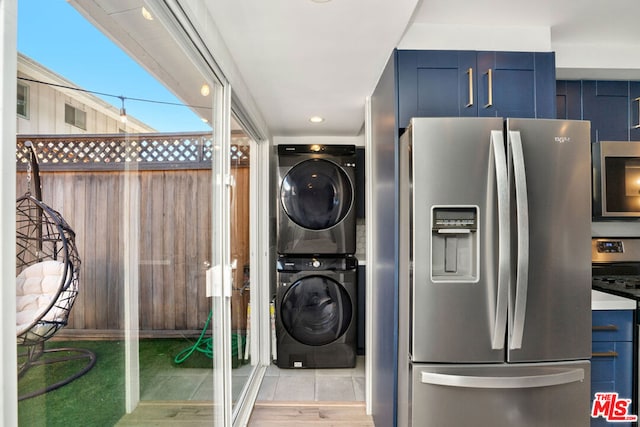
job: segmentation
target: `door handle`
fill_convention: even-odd
[[[611,324],[612,325],[598,325],[592,326],[592,331],[617,331],[618,329],[619,328],[615,325]]]
[[[484,106],[484,108],[488,108],[493,106],[493,98],[492,100],[493,93],[492,84],[493,76],[492,78],[493,73],[491,68],[489,68],[485,74],[487,75],[487,82],[488,80],[487,89],[487,102]]]
[[[592,353],[592,357],[618,357],[618,353],[614,351],[609,351],[607,352],[596,352]]]
[[[515,184],[516,209],[517,217],[517,253],[515,297],[513,313],[513,320],[509,345],[510,349],[521,349],[525,322],[528,281],[529,259],[529,230],[527,188],[525,165],[520,131],[509,131],[509,145],[511,150],[513,162],[513,172]]]
[[[550,374],[511,377],[507,376],[477,376],[457,375],[429,372],[421,372],[421,382],[427,384],[465,388],[504,389],[510,389],[533,388],[553,386],[579,382],[584,380],[584,369],[576,368]]]
[[[498,281],[496,293],[496,309],[494,327],[492,334],[492,349],[499,350],[504,348],[504,338],[506,329],[508,305],[509,257],[510,250],[509,243],[510,221],[509,211],[507,165],[504,144],[504,139],[502,131],[494,130],[491,133],[491,147],[495,166],[496,180],[496,187],[498,210]]]
[[[634,129],[636,129],[640,128],[640,97],[636,98],[633,100],[638,103],[638,124],[631,127]]]
[[[473,68],[469,67],[467,71],[468,79],[468,86],[469,90],[468,97],[468,103],[464,106],[467,107],[467,108],[473,106],[474,102],[473,89]]]
[[[224,297],[231,298],[232,294],[232,267],[229,263],[225,265],[215,265],[206,270],[205,276],[206,282],[206,297]]]

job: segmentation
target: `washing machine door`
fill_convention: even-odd
[[[312,230],[322,230],[330,228],[341,222],[350,210],[354,200],[353,184],[344,170],[334,162],[322,159],[309,159],[294,166],[286,175],[281,184],[280,197],[283,208],[289,218],[298,225],[304,228]]]
[[[322,346],[333,342],[340,338],[346,331],[352,319],[352,302],[344,287],[330,278],[322,276],[306,276],[290,285],[282,299],[280,314],[282,323],[286,331],[295,339],[301,343],[314,346]]]

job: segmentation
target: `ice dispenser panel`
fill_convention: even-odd
[[[433,206],[432,214],[431,281],[436,282],[478,282],[478,273],[479,242],[478,235],[478,206]]]

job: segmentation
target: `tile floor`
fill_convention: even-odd
[[[365,401],[365,356],[358,356],[356,367],[351,369],[281,369],[274,365],[268,367],[257,397],[257,401]],[[156,372],[149,376],[141,375],[141,400],[146,401],[185,400],[210,401],[213,397],[213,381],[211,369],[191,369],[176,368],[162,372]],[[249,365],[244,365],[232,371],[234,401],[240,393],[253,367]]]
[[[352,369],[281,369],[273,364],[268,368],[258,394],[257,401],[365,401],[365,369],[364,356],[358,356],[356,367]]]
[[[173,400],[211,400],[213,396],[213,375],[211,369],[174,369],[156,373],[149,377],[141,376],[141,400],[145,401],[150,400],[156,401]]]
[[[177,368],[141,376],[141,401],[165,401],[169,400],[184,401],[188,400],[201,401],[211,401],[213,397],[213,369]],[[240,394],[253,368],[251,365],[243,365],[240,367],[232,370],[232,391],[234,402]]]

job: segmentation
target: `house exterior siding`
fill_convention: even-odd
[[[60,76],[24,55],[18,53],[18,83],[27,87],[26,95],[27,111],[27,116],[16,115],[17,134],[81,134],[134,133],[155,132],[155,129],[128,115],[126,124],[120,120],[120,112],[118,108],[89,93],[84,91],[71,82]],[[86,113],[85,127],[82,128],[65,122],[65,105],[69,105]],[[68,89],[66,87],[78,88],[82,90]]]

